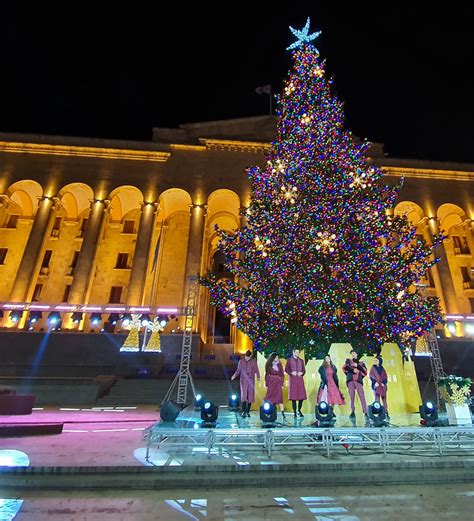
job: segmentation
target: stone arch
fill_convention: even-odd
[[[64,215],[67,219],[76,220],[90,207],[90,203],[94,198],[94,194],[93,190],[89,185],[82,183],[72,183],[63,187],[60,191],[58,195],[61,201],[62,209],[64,211]]]
[[[228,189],[220,189],[211,193],[208,198],[207,220],[208,242],[206,249],[208,252],[208,263],[211,263],[214,255],[217,249],[218,239],[215,229],[216,224],[221,229],[228,231],[236,230],[240,228],[240,198],[236,193]]]
[[[14,183],[8,188],[7,193],[10,199],[15,205],[13,209],[22,211],[20,215],[27,217],[32,217],[36,212],[38,205],[38,199],[43,196],[43,189],[40,184],[32,180],[23,180]],[[14,213],[11,208],[8,213]]]
[[[439,220],[441,229],[448,233],[463,223],[466,218],[466,214],[463,209],[456,205],[451,203],[445,203],[438,208],[437,212],[437,216]]]
[[[172,188],[161,193],[159,198],[160,212],[160,216],[162,220],[165,220],[173,214],[177,212],[189,212],[192,201],[190,194],[186,191],[178,188]]]
[[[110,216],[112,221],[121,222],[125,216],[132,210],[139,209],[144,200],[143,193],[137,187],[129,185],[124,185],[115,189],[110,193],[109,198],[111,202],[110,207]]]
[[[418,225],[425,215],[423,209],[416,203],[412,201],[402,201],[396,205],[394,209],[394,215],[406,215],[409,221],[414,225]]]

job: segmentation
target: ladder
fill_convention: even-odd
[[[442,362],[439,349],[436,332],[433,327],[428,334],[428,342],[431,353],[430,361],[433,380],[435,387],[436,397],[437,403],[437,407],[440,408],[441,403],[441,399],[439,387],[439,379],[442,377],[447,376],[443,368]]]
[[[162,403],[168,402],[177,384],[177,398],[176,403],[182,406],[186,406],[188,385],[190,383],[194,397],[196,394],[194,383],[190,370],[192,347],[192,342],[193,324],[196,313],[197,302],[199,285],[197,276],[193,276],[188,278],[188,286],[187,303],[184,314],[185,318],[183,332],[180,366],[178,371],[173,381],[164,398]]]

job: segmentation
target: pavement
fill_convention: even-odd
[[[129,521],[260,521],[264,520],[279,521],[399,521],[403,519],[410,521],[467,520],[472,518],[472,509],[474,498],[474,488],[473,484],[405,485],[371,487],[359,481],[349,486],[328,487],[290,486],[198,490],[192,489],[153,491],[111,490],[100,491],[74,490],[26,490],[0,493],[0,512],[1,519],[19,521]]]

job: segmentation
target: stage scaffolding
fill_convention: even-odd
[[[342,448],[346,450],[356,446],[379,449],[386,455],[390,448],[406,448],[435,449],[440,456],[452,449],[472,449],[474,445],[474,430],[473,426],[461,427],[417,427],[397,428],[387,427],[377,428],[373,427],[361,428],[318,428],[314,427],[302,428],[227,428],[178,428],[166,427],[158,424],[145,431],[144,438],[147,442],[146,461],[150,461],[150,449],[155,445],[160,449],[171,450],[178,447],[187,447],[207,449],[209,459],[213,450],[221,451],[225,448],[241,449],[247,447],[261,448],[267,452],[270,459],[274,451],[284,447],[295,446],[321,448],[329,459],[333,451]]]

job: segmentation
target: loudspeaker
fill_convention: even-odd
[[[172,401],[167,401],[161,406],[160,411],[160,415],[161,421],[166,422],[174,422],[178,416],[180,412],[180,410],[175,403],[171,402]]]

